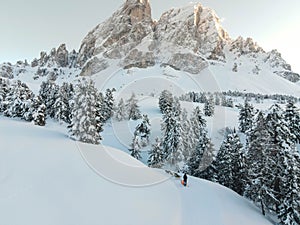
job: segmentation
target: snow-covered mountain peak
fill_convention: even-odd
[[[151,15],[151,8],[148,0],[127,0],[110,18],[97,26],[84,38],[79,51],[79,63],[83,65],[90,59],[92,59],[85,68],[86,68],[83,72],[84,74],[89,75],[93,74],[95,71],[99,71],[108,67],[108,61],[103,59],[95,58],[93,59],[94,56],[101,55],[105,58],[112,59],[120,59],[127,55],[130,51],[140,43],[142,39],[152,32],[153,23]],[[87,68],[94,68],[91,70]]]
[[[184,7],[170,10],[163,14],[158,23],[158,29],[161,39],[169,43],[174,43],[174,47],[179,46],[189,50],[199,55],[209,59],[224,60],[224,53],[220,51],[228,40],[229,36],[225,30],[220,26],[220,19],[216,15],[214,11],[199,4],[190,4]]]
[[[251,38],[238,37],[236,40],[232,39],[222,26],[221,21],[213,9],[208,8],[199,3],[191,3],[183,7],[171,9],[163,13],[158,21],[153,20],[151,14],[151,8],[149,0],[126,0],[112,16],[98,25],[83,39],[79,52],[68,52],[65,45],[61,45],[58,49],[53,49],[49,54],[42,52],[39,59],[35,59],[30,66],[40,69],[33,74],[43,75],[48,74],[43,72],[44,67],[63,68],[76,68],[75,75],[90,76],[97,74],[108,74],[119,69],[144,68],[155,66],[169,67],[195,75],[199,75],[207,67],[217,75],[226,73],[235,74],[261,75],[266,73],[278,75],[292,82],[300,81],[300,75],[292,72],[291,67],[275,49],[267,53]],[[6,64],[0,65],[0,76],[13,77],[23,73],[23,63],[15,65]]]
[[[89,76],[105,70],[112,65],[118,65],[118,67],[126,69],[134,67],[145,68],[156,65],[166,66],[167,65],[177,70],[181,70],[193,74],[198,74],[206,67],[223,64],[224,67],[233,72],[246,71],[251,74],[258,74],[267,71],[281,76],[291,81],[296,82],[300,79],[299,75],[292,72],[290,66],[282,59],[280,54],[275,51],[267,53],[252,39],[239,37],[235,40],[231,39],[229,35],[223,28],[220,20],[215,11],[200,4],[191,3],[183,7],[171,9],[162,14],[158,21],[153,21],[151,15],[151,8],[148,0],[127,0],[109,19],[95,27],[83,40],[79,53],[79,64],[84,67],[80,75],[85,76]]]

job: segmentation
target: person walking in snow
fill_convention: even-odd
[[[184,173],[183,180],[183,185],[186,186],[187,184],[187,177],[186,173]]]

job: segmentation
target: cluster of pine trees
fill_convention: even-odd
[[[300,140],[300,116],[298,110],[292,102],[288,103],[284,111],[279,105],[275,104],[265,112],[257,110],[246,100],[244,106],[240,108],[239,123],[239,128],[240,132],[245,134],[247,142],[245,147],[242,143],[239,136],[235,129],[227,134],[215,159],[206,169],[202,170],[200,162],[203,157],[195,152],[188,162],[188,171],[192,175],[210,180],[221,184],[250,199],[260,206],[263,214],[267,212],[276,214],[281,224],[300,224],[300,156],[296,146]]]
[[[185,101],[199,103],[203,103],[204,105],[204,112],[206,116],[212,116],[214,113],[214,106],[220,106],[229,107],[233,108],[234,106],[233,101],[231,97],[226,96],[226,93],[219,93],[217,92],[213,93],[207,92],[209,93],[201,92],[198,93],[194,92],[190,92],[181,96],[180,95],[180,100]]]
[[[14,81],[10,81],[4,78],[0,78],[0,113],[3,113],[4,116],[11,117],[17,117],[30,122],[33,121],[36,125],[43,126],[45,125],[45,111],[46,107],[42,100],[40,96],[35,96],[26,84],[21,82],[20,80]]]
[[[173,96],[169,91],[165,90],[161,94],[159,100],[159,107],[163,115],[163,120],[161,125],[162,139],[157,138],[149,153],[148,165],[152,167],[169,167],[172,169],[178,170],[184,168],[188,162],[200,162],[192,159],[198,158],[200,160],[204,155],[203,168],[212,161],[213,149],[212,143],[207,134],[206,123],[203,117],[203,115],[199,107],[195,108],[191,116],[189,118],[187,111],[182,109],[178,98]]]
[[[114,112],[114,103],[113,90],[107,89],[105,94],[98,92],[93,82],[90,80],[81,79],[75,86],[70,83],[63,83],[60,87],[55,81],[55,77],[49,76],[47,80],[41,83],[38,95],[34,95],[27,85],[19,81],[10,81],[0,77],[0,112],[9,117],[18,117],[27,121],[34,121],[34,125],[45,126],[47,117],[67,124],[71,135],[75,139],[87,143],[98,144],[101,139],[100,133],[104,123],[112,117]]]
[[[142,117],[138,104],[137,105],[138,101],[136,96],[133,92],[131,96],[128,100],[124,101],[124,100],[122,97],[119,101],[115,109],[115,117],[118,121],[127,120],[137,120],[142,118]]]

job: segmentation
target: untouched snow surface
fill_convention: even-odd
[[[191,225],[195,224],[210,225],[254,225],[265,225],[270,224],[251,203],[229,190],[219,185],[189,177],[189,187],[185,188],[180,184],[180,180],[172,177],[162,171],[150,169],[121,151],[109,147],[88,145],[77,143],[68,138],[65,130],[56,124],[49,122],[45,128],[38,127],[26,122],[0,117],[0,213],[0,225],[75,225],[118,224],[127,225],[161,225]]]

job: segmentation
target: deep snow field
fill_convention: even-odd
[[[270,224],[251,203],[231,191],[217,184],[194,178],[189,177],[189,187],[185,188],[180,184],[180,180],[169,175],[163,171],[148,168],[122,151],[106,146],[95,146],[78,143],[68,138],[65,127],[49,120],[46,127],[38,127],[26,122],[8,118],[0,117],[0,213],[0,224],[6,225],[72,225],[76,224],[89,225],[103,224],[142,225],[175,225],[179,224],[188,225],[198,224],[217,225],[234,225],[247,224],[251,225]]]
[[[0,225],[94,225],[98,224],[147,225],[191,225],[195,224],[210,225],[250,225],[271,224],[253,204],[228,189],[216,184],[195,178],[189,177],[189,187],[185,188],[180,184],[180,179],[172,177],[164,171],[150,168],[145,166],[150,145],[142,150],[142,163],[130,157],[128,149],[136,126],[140,121],[117,121],[113,119],[105,125],[104,130],[101,134],[103,138],[102,145],[95,146],[78,143],[69,138],[66,125],[48,119],[45,127],[39,127],[27,122],[0,116]],[[267,94],[279,93],[300,96],[300,86],[289,82],[278,76],[267,73],[263,76],[256,76],[242,73],[236,74],[226,70],[222,65],[216,65],[210,69],[206,69],[198,76],[194,76],[168,68],[155,67],[144,69],[117,70],[112,67],[102,73],[92,77],[98,89],[104,92],[106,88],[116,88],[116,105],[121,97],[126,100],[133,92],[137,95],[141,113],[149,116],[151,127],[150,143],[154,142],[155,138],[161,136],[160,126],[162,116],[158,107],[158,96],[162,90],[167,89],[179,96],[190,91],[219,91],[234,90]],[[216,106],[214,117],[206,117],[208,132],[217,151],[224,139],[225,127],[238,128],[238,108]],[[29,74],[16,77],[27,84],[37,95],[40,84],[46,77],[35,80]],[[186,109],[190,114],[197,105],[202,109],[204,104],[181,102],[181,107]],[[252,102],[256,109],[266,109],[272,105],[274,101],[266,100],[262,103]],[[77,77],[58,77],[57,83],[75,81]],[[234,105],[243,104],[243,98],[234,99]]]

